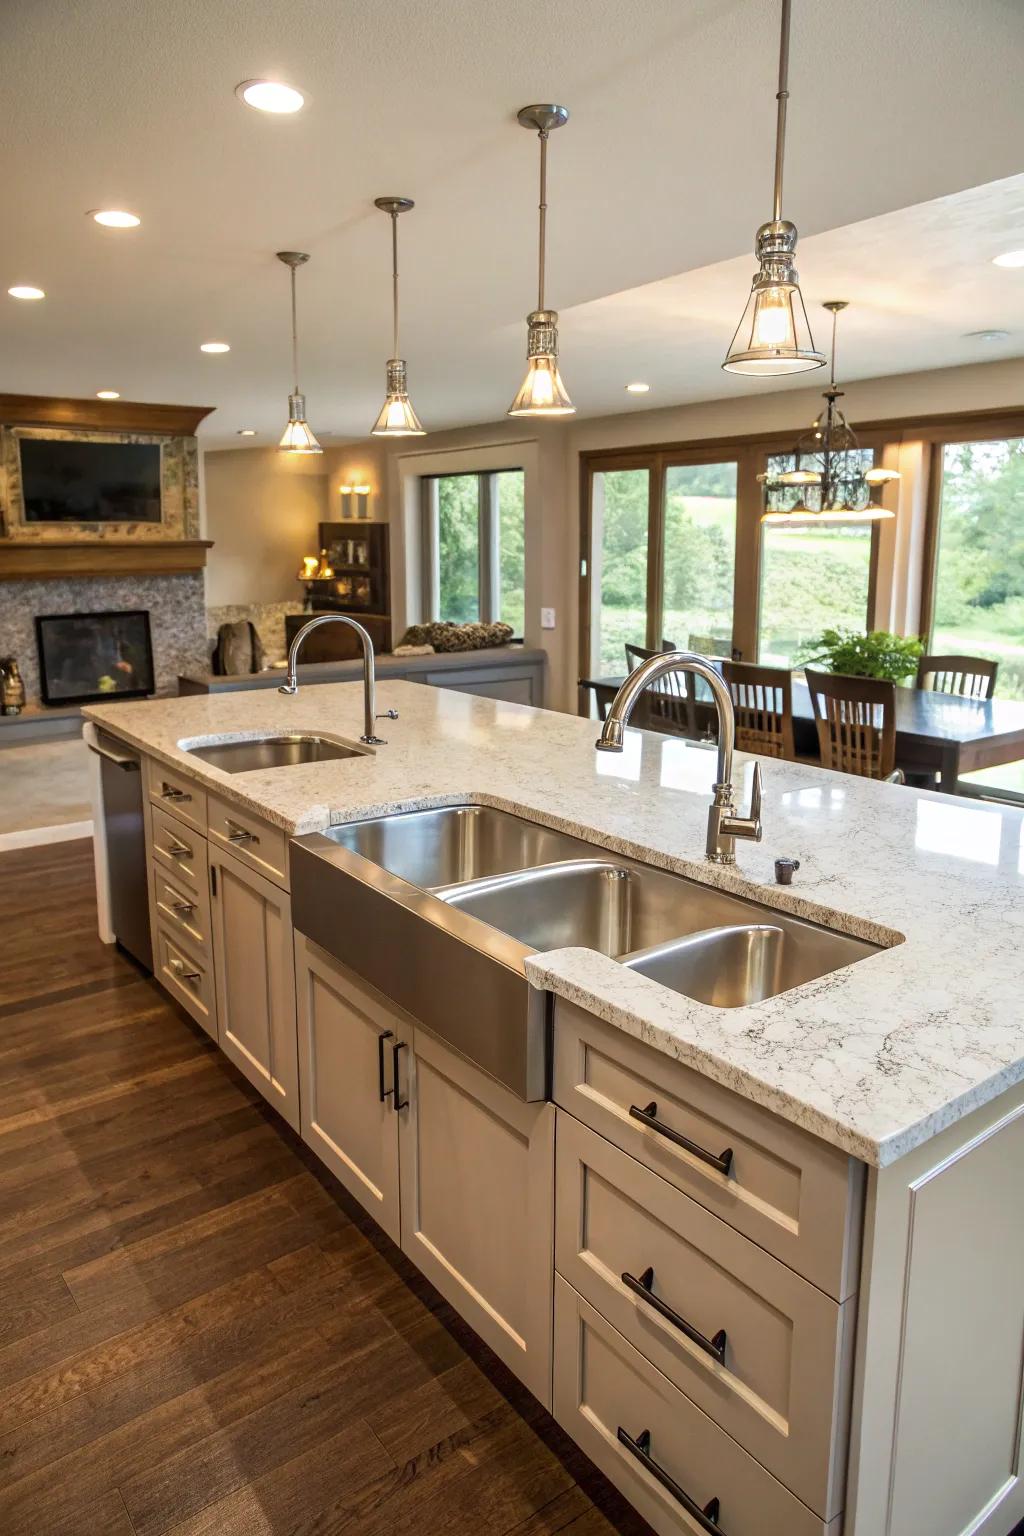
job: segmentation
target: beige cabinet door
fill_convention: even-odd
[[[297,932],[295,941],[302,1138],[396,1243],[400,1241],[398,1123],[394,1087],[399,1058],[407,1056],[413,1029],[386,1001]]]
[[[554,1105],[524,1102],[417,1025],[413,1052],[402,1062],[399,1076],[402,1248],[445,1297],[545,1406],[550,1406],[553,1249]]]
[[[297,1131],[300,1123],[299,1111],[294,968],[290,899],[286,892],[256,873],[232,855],[211,847],[209,856],[212,930],[220,1048]]]

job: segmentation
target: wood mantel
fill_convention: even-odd
[[[205,567],[208,549],[213,546],[210,540],[117,540],[73,541],[0,539],[0,580],[23,580],[64,579],[75,577],[182,574],[200,571]]]
[[[6,394],[0,394],[0,421],[11,426],[56,427],[68,429],[127,431],[189,437],[194,436],[200,423],[215,407],[182,406],[121,400],[114,401]]]

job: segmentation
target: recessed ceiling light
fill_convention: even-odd
[[[30,285],[14,285],[8,289],[8,294],[14,298],[29,301],[42,300],[45,296],[44,290]]]
[[[200,350],[205,353],[212,354],[220,354],[230,352],[230,344],[219,341],[212,341],[200,344]]]
[[[296,113],[303,107],[305,98],[301,92],[283,83],[266,80],[251,80],[243,82],[236,87],[236,95],[248,105],[260,111],[279,115]]]
[[[101,390],[97,392],[97,398],[103,400],[116,400],[120,398],[120,392],[112,390]]]
[[[90,215],[94,221],[105,227],[124,229],[138,227],[141,223],[141,218],[134,213],[124,210],[91,210]]]
[[[238,429],[236,434],[245,437],[251,437],[256,435],[256,429]]]
[[[993,264],[1007,268],[1017,268],[1024,267],[1024,249],[1014,249],[998,255],[993,258]]]
[[[628,383],[625,387],[626,391],[632,394],[647,394],[650,390],[650,385],[644,382],[637,381]]]
[[[1009,339],[1010,332],[1003,329],[982,329],[964,334],[964,339],[973,340],[988,343],[996,343]]]

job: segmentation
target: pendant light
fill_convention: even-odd
[[[574,414],[575,410],[561,380],[557,359],[558,353],[557,312],[545,308],[546,193],[547,147],[550,131],[564,125],[570,115],[565,107],[551,104],[525,106],[517,115],[521,126],[538,134],[540,142],[539,259],[538,296],[537,309],[528,315],[528,365],[525,379],[507,413],[511,417],[530,416],[559,417]]]
[[[836,383],[837,325],[839,313],[847,307],[847,301],[827,301],[823,307],[832,314],[832,344],[829,388],[824,393],[826,407],[792,450],[793,469],[764,473],[758,477],[764,488],[764,507],[761,522],[846,522],[890,520],[895,514],[876,501],[883,485],[900,479],[899,472],[879,467],[865,468],[859,441],[836,402],[844,395]]]
[[[397,197],[380,197],[375,200],[375,206],[390,216],[392,225],[393,289],[393,354],[387,365],[386,399],[371,431],[372,435],[394,437],[426,435],[408,398],[405,361],[399,357],[399,309],[398,286],[397,223],[399,214],[412,209],[415,203],[410,199]]]
[[[782,0],[782,13],[774,184],[773,219],[758,229],[754,250],[760,266],[752,281],[751,293],[722,366],[726,371],[759,377],[793,374],[823,366],[826,359],[815,348],[794,262],[797,240],[797,227],[782,218],[782,190],[788,84],[788,66],[791,0]]]
[[[296,305],[296,269],[310,260],[308,254],[294,251],[277,252],[278,259],[290,268],[293,371],[294,386],[289,398],[289,415],[288,424],[279,444],[279,450],[286,453],[311,455],[322,453],[322,449],[306,420],[306,401],[299,389]]]

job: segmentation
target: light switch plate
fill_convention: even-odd
[[[556,628],[556,612],[555,608],[545,607],[541,609],[541,629],[552,630]]]

